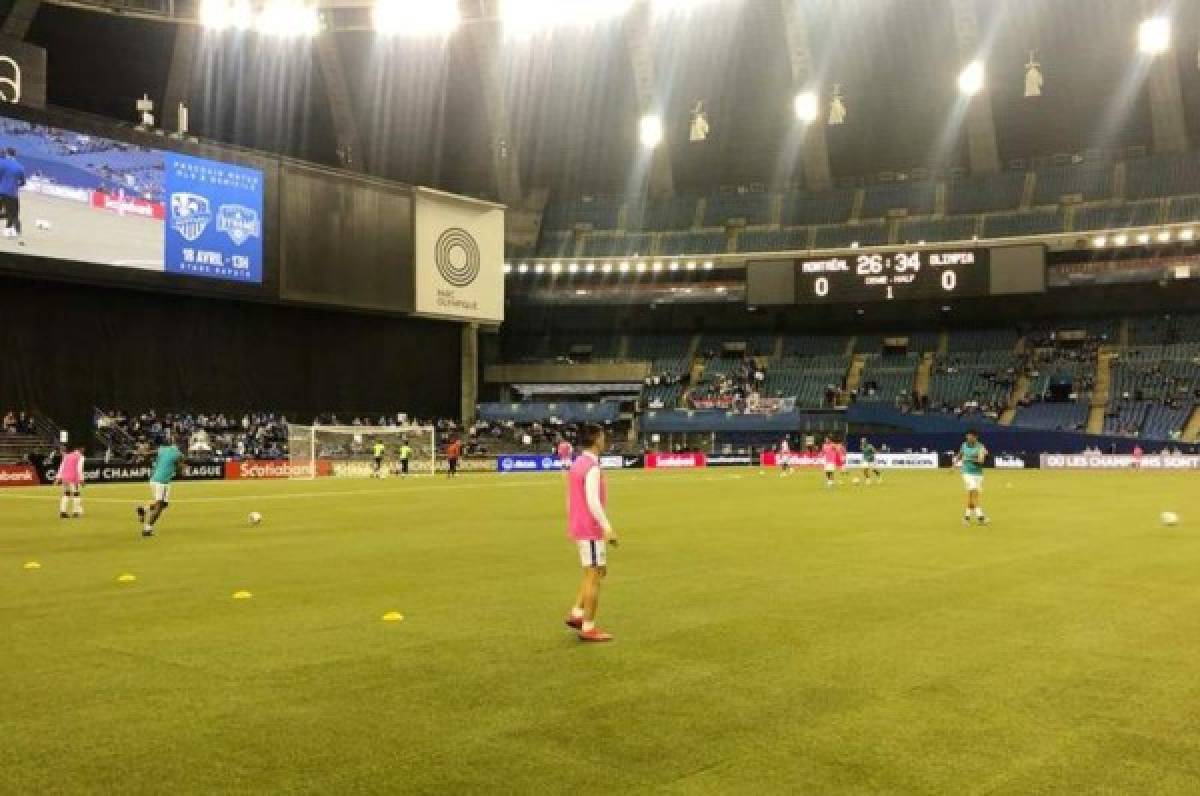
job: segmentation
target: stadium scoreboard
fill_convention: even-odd
[[[946,300],[1041,292],[1045,291],[1045,249],[1042,245],[990,246],[963,247],[914,247],[883,250],[845,251],[787,259],[748,261],[747,266],[747,303],[757,306],[796,304],[801,305],[898,301]]]
[[[928,299],[987,296],[989,291],[989,250],[972,249],[926,250],[917,249],[805,258],[796,262],[796,303],[857,302],[884,300]]]

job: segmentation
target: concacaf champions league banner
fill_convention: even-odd
[[[465,321],[500,323],[504,316],[504,230],[505,212],[502,206],[418,187],[414,192],[414,312],[419,315]]]

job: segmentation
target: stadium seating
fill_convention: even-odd
[[[703,223],[707,227],[722,226],[734,219],[743,219],[747,225],[764,225],[770,222],[770,208],[772,196],[766,193],[718,193],[710,196],[707,200]]]
[[[906,220],[900,224],[897,242],[913,244],[921,242],[956,241],[970,240],[977,236],[977,219],[973,216],[951,217],[940,219],[922,219]]]
[[[1060,431],[1083,431],[1086,427],[1089,410],[1087,402],[1074,402],[1056,403],[1038,402],[1018,408],[1013,425],[1038,429]]]
[[[796,226],[843,223],[849,220],[855,197],[854,190],[838,190],[823,194],[792,193],[785,195],[782,206],[781,221],[783,226]]]
[[[1195,194],[1200,192],[1200,151],[1178,154],[1164,154],[1128,161],[1126,165],[1126,195],[1132,199],[1152,198]]]
[[[1018,338],[1016,329],[982,329],[980,330],[955,330],[948,333],[948,348],[950,352],[994,351],[1013,352]]]
[[[537,257],[568,257],[574,255],[575,240],[574,233],[570,231],[549,231],[543,231],[537,250]]]
[[[778,230],[745,230],[739,234],[737,242],[737,249],[742,252],[763,251],[777,251],[798,250],[808,248],[809,232],[808,228],[790,228]]]
[[[1167,217],[1168,223],[1182,223],[1200,221],[1200,196],[1190,196],[1186,197],[1177,197],[1170,200]],[[1199,184],[1192,190],[1200,190]]]
[[[583,244],[583,256],[600,258],[638,255],[645,256],[649,254],[654,240],[650,234],[633,234],[589,234]]]
[[[1117,205],[1103,205],[1080,207],[1076,212],[1074,218],[1074,229],[1081,231],[1138,226],[1148,226],[1158,223],[1161,204],[1157,201],[1143,201]]]
[[[1020,206],[1026,178],[1025,172],[1015,171],[986,176],[966,177],[961,179],[948,181],[946,187],[946,213],[951,215],[970,214],[1014,210]]]
[[[693,226],[697,203],[696,197],[681,196],[667,199],[648,200],[640,203],[630,203],[626,212],[626,228],[636,230],[683,230]]]
[[[621,199],[603,198],[586,198],[570,201],[550,203],[548,206],[542,223],[550,229],[570,229],[581,223],[589,224],[595,229],[608,230],[617,228]]]
[[[667,255],[721,253],[725,252],[727,248],[726,232],[720,232],[673,232],[663,233],[660,240],[660,254]]]
[[[1060,232],[1064,230],[1064,213],[1061,207],[1053,209],[1040,209],[1024,212],[991,215],[985,216],[983,237],[992,238],[1013,237]]]
[[[904,210],[909,215],[928,215],[933,213],[936,188],[935,183],[928,181],[913,182],[909,180],[870,186],[865,189],[864,201],[861,214],[862,219],[884,218],[893,210]]]
[[[816,247],[821,248],[844,248],[857,244],[863,246],[882,245],[888,243],[888,228],[885,222],[865,222],[861,224],[817,227]]]
[[[857,400],[861,402],[880,402],[893,403],[910,400],[912,396],[919,359],[919,355],[911,353],[901,357],[868,355],[862,374]]]
[[[1037,170],[1033,201],[1033,205],[1046,205],[1059,203],[1064,196],[1079,195],[1085,201],[1094,201],[1110,198],[1113,167],[1108,163],[1083,163],[1048,167]]]

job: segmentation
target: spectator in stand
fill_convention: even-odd
[[[15,434],[18,430],[18,423],[16,414],[11,409],[4,415],[3,422],[3,431],[6,433]]]

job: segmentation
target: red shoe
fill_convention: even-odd
[[[581,631],[579,635],[579,640],[586,642],[607,642],[613,640],[613,636],[597,628],[587,631]]]
[[[565,621],[566,626],[578,630],[582,629],[583,620],[582,617],[568,617]]]

